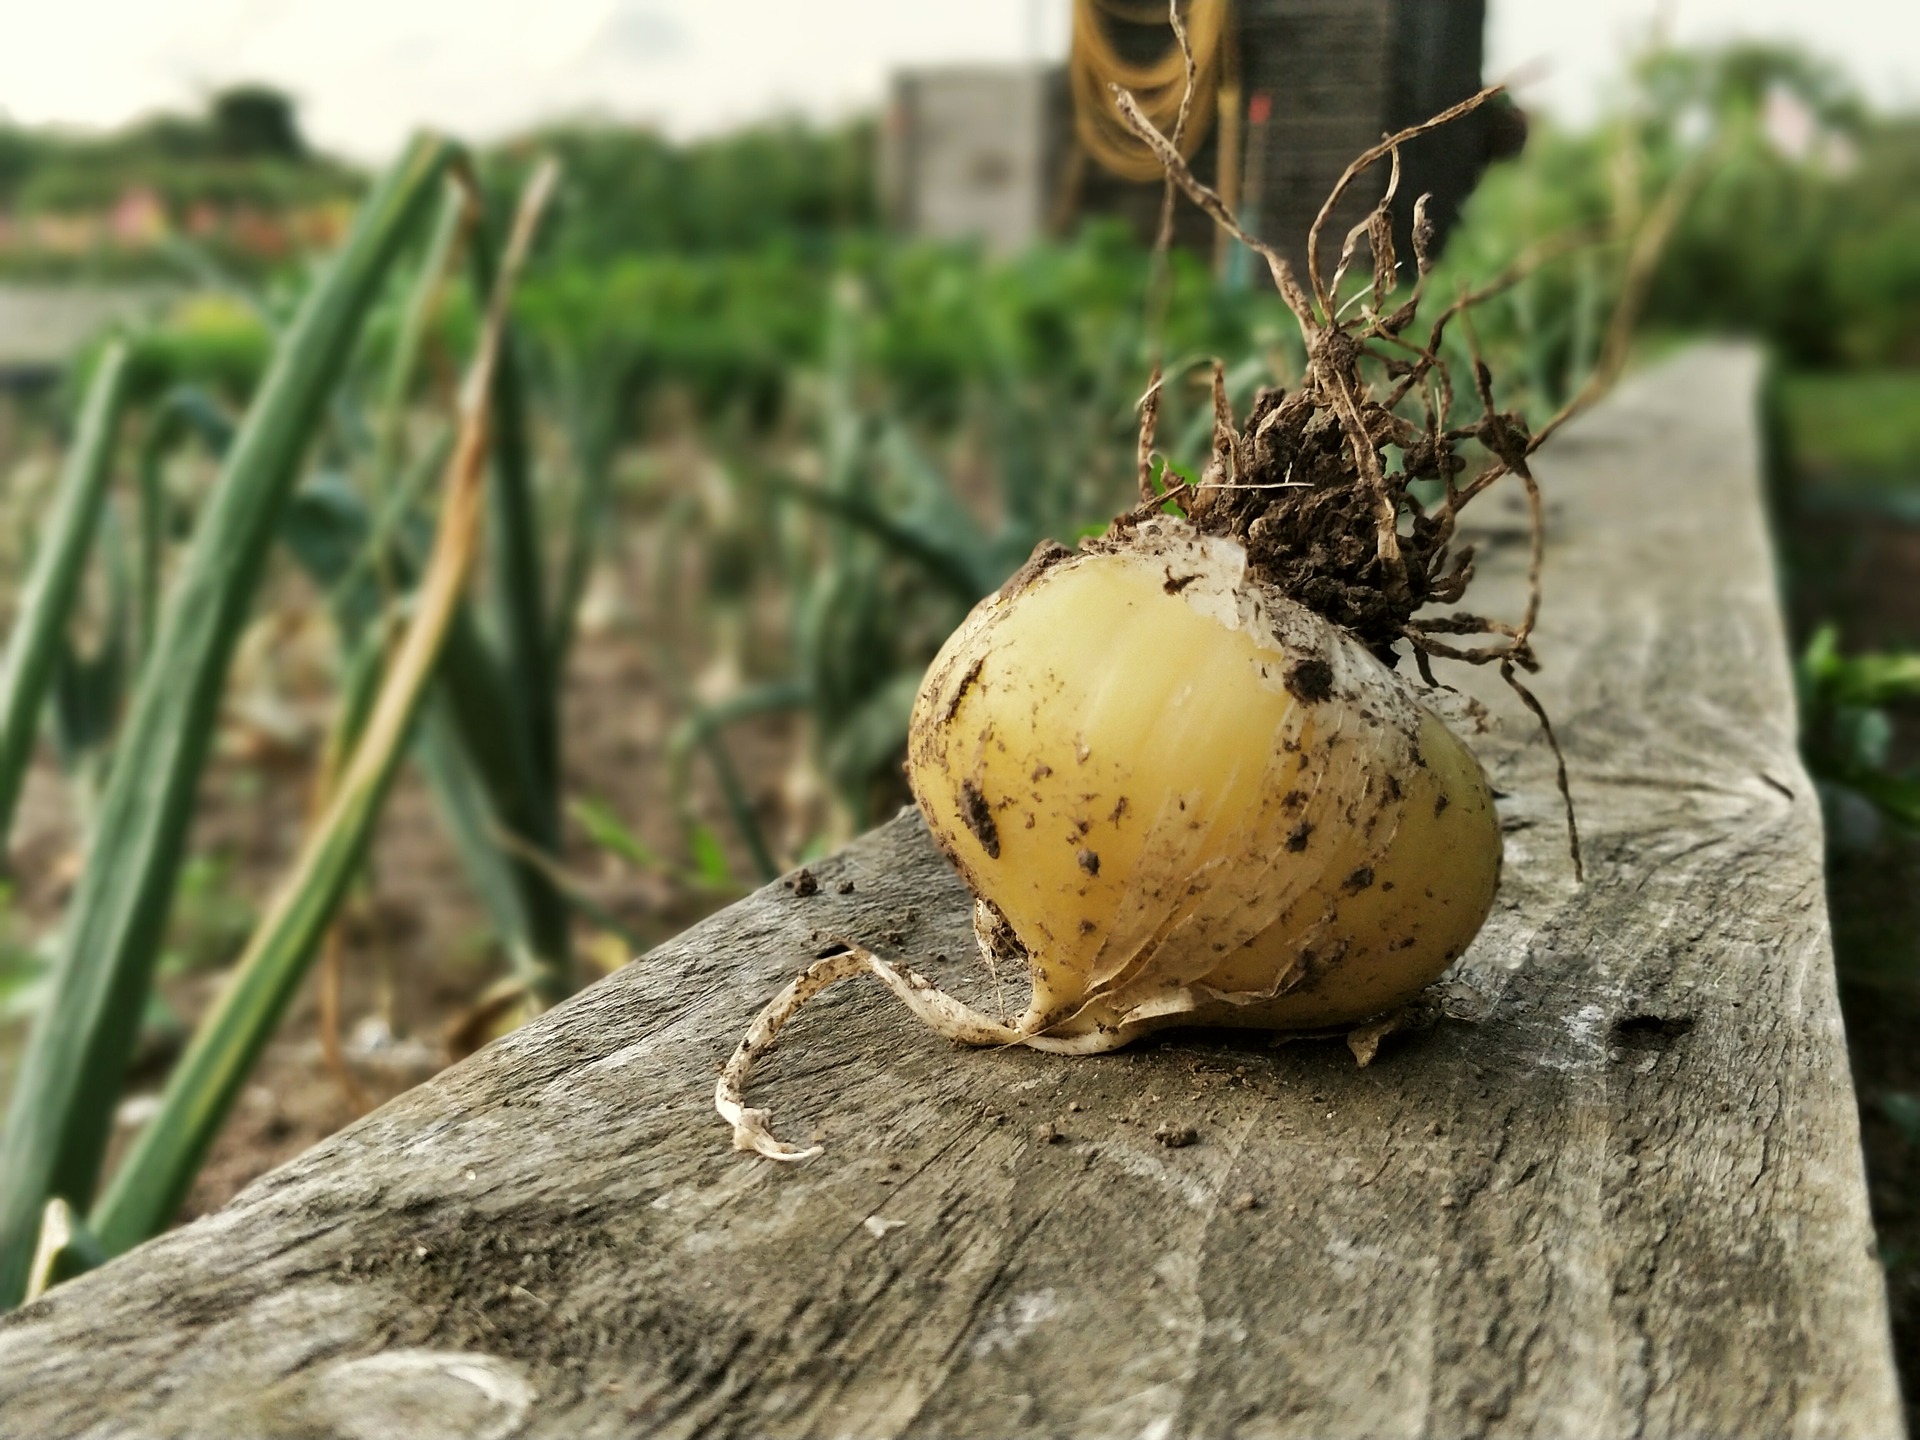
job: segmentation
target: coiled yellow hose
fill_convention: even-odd
[[[1159,180],[1164,171],[1149,149],[1126,128],[1115,107],[1109,85],[1118,85],[1132,93],[1144,113],[1163,134],[1171,134],[1186,86],[1184,61],[1169,29],[1167,49],[1145,65],[1128,60],[1116,49],[1106,27],[1109,21],[1142,25],[1166,24],[1167,10],[1158,0],[1075,0],[1069,70],[1077,138],[1084,153],[1116,176],[1135,181]],[[1184,19],[1195,62],[1193,103],[1179,149],[1188,159],[1199,149],[1213,116],[1227,22],[1228,0],[1187,0]]]

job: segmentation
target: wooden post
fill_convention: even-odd
[[[1668,362],[1563,434],[1538,460],[1553,522],[1538,685],[1568,749],[1591,879],[1572,882],[1549,758],[1530,721],[1486,675],[1452,676],[1500,718],[1477,742],[1503,798],[1508,868],[1494,919],[1445,987],[1447,1019],[1360,1070],[1340,1043],[1189,1034],[1094,1059],[960,1050],[924,1031],[878,987],[851,981],[808,1010],[761,1069],[753,1098],[827,1153],[796,1169],[732,1153],[709,1101],[716,1072],[761,1002],[836,936],[854,936],[959,985],[974,972],[966,895],[908,814],[816,868],[817,894],[770,886],[268,1176],[220,1213],[153,1242],[0,1323],[0,1416],[12,1434],[925,1435],[1898,1435],[1901,1427],[1823,906],[1819,807],[1796,757],[1790,679],[1761,508],[1753,352],[1708,346]],[[1477,609],[1517,613],[1526,546],[1519,502],[1484,535]],[[1197,1142],[1169,1148],[1160,1127],[1193,1127]]]

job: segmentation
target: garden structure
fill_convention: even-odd
[[[1468,98],[1482,87],[1483,0],[1199,0],[1187,8],[1199,69],[1186,146],[1196,174],[1223,192],[1249,231],[1291,251],[1350,160],[1387,132],[1401,130]],[[1109,82],[1140,93],[1160,80],[1170,108],[1183,90],[1179,57],[1162,5],[1079,0],[1072,60],[1065,67],[966,65],[913,69],[896,74],[881,147],[883,186],[893,223],[910,234],[977,237],[1008,252],[1049,232],[1067,233],[1088,216],[1119,216],[1147,243],[1157,227],[1162,189],[1160,164],[1130,136],[1086,117],[1106,114]],[[1517,151],[1525,124],[1510,106],[1472,115],[1403,147],[1403,193],[1433,195],[1429,213],[1441,242],[1491,157]],[[1205,256],[1220,246],[1212,221],[1184,202],[1175,215],[1180,243]],[[1370,208],[1385,177],[1377,172],[1356,185],[1338,215],[1335,234]],[[1400,254],[1410,254],[1410,212],[1402,211],[1396,238]],[[1171,130],[1172,109],[1154,116],[1163,130]]]
[[[842,985],[797,1021],[755,1077],[756,1098],[826,1153],[797,1167],[732,1152],[711,1104],[715,1077],[752,1014],[808,960],[847,936],[962,989],[974,965],[967,894],[912,813],[721,913],[268,1176],[223,1211],[138,1248],[0,1322],[0,1428],[17,1435],[1242,1435],[1896,1436],[1901,1426],[1831,962],[1817,797],[1796,756],[1790,675],[1763,512],[1753,350],[1706,345],[1665,361],[1559,434],[1536,460],[1551,525],[1537,690],[1564,741],[1585,844],[1586,881],[1574,880],[1548,748],[1495,676],[1450,676],[1496,717],[1476,741],[1498,793],[1508,861],[1493,919],[1441,988],[1434,1020],[1359,1069],[1345,1044],[1185,1031],[1102,1057],[959,1049],[921,1030],[877,985]],[[1515,612],[1526,585],[1526,516],[1477,511],[1484,609]]]

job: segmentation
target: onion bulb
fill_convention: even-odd
[[[788,1161],[819,1153],[781,1143],[741,1097],[747,1072],[796,1008],[835,979],[871,972],[935,1029],[963,1042],[1096,1054],[1169,1024],[1213,1024],[1296,1030],[1350,1025],[1404,1006],[1462,953],[1488,914],[1499,878],[1502,840],[1489,785],[1471,750],[1353,635],[1252,574],[1242,544],[1157,515],[1074,554],[1047,546],[1002,589],[979,604],[936,656],[915,702],[908,741],[908,780],[931,833],[976,895],[975,931],[989,967],[1026,966],[1030,1000],[1015,1020],[989,1018],[857,945],[814,964],[768,1005],[720,1078],[715,1101],[741,1148]]]
[[[1011,1027],[1022,1036],[1081,1037],[1085,1049],[1108,1049],[1150,1029],[1177,1022],[1301,1029],[1350,1024],[1404,1005],[1464,951],[1492,905],[1502,845],[1489,786],[1473,754],[1386,666],[1345,631],[1251,578],[1242,546],[1158,516],[1118,543],[1054,561],[980,604],[936,658],[914,709],[909,742],[909,782],[933,835],[978,896],[983,945],[1024,949],[1031,978],[1031,1002]]]

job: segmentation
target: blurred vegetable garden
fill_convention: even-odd
[[[871,128],[779,125],[685,147],[617,128],[558,127],[476,156],[424,139],[367,191],[338,249],[268,263],[190,235],[109,267],[180,287],[165,322],[102,338],[57,390],[0,399],[10,593],[0,689],[0,831],[11,826],[11,883],[0,918],[0,1066],[10,1103],[0,1181],[0,1305],[227,1197],[260,1170],[699,916],[893,813],[908,709],[928,658],[972,603],[1020,565],[1037,540],[1094,532],[1132,495],[1136,401],[1149,367],[1146,252],[1102,224],[1008,260],[890,238],[878,227]],[[1475,313],[1477,334],[1538,421],[1624,356],[1627,317],[1647,350],[1699,332],[1759,333],[1774,354],[1779,504],[1790,512],[1797,609],[1811,640],[1804,667],[1810,762],[1848,809],[1837,842],[1920,876],[1912,734],[1920,613],[1858,615],[1847,516],[1920,525],[1920,121],[1870,115],[1837,78],[1793,54],[1755,50],[1651,56],[1616,115],[1586,134],[1537,125],[1522,156],[1487,175],[1434,280],[1451,291],[1536,261]],[[1210,439],[1209,360],[1223,358],[1236,406],[1295,373],[1297,340],[1275,296],[1218,283],[1199,259],[1175,255],[1163,441],[1170,467],[1192,473]],[[0,134],[0,200],[54,207],[110,163]],[[191,158],[200,186],[241,148],[254,183],[319,163],[242,112]],[[1918,1073],[1888,1073],[1861,1089],[1888,1119],[1881,1141],[1914,1194]],[[1917,1001],[1911,901],[1904,937],[1852,962]],[[55,261],[0,250],[0,273],[46,278]],[[330,165],[284,187],[303,198],[343,185]],[[1790,104],[1804,144],[1774,123]]]

